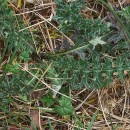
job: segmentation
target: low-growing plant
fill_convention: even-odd
[[[55,18],[59,24],[59,29],[63,31],[64,33],[69,34],[68,36],[74,40],[75,46],[68,50],[64,52],[61,52],[54,54],[51,55],[54,62],[53,69],[55,69],[55,76],[52,78],[58,78],[59,76],[59,81],[60,83],[69,85],[72,89],[79,89],[83,87],[90,88],[88,89],[96,88],[100,88],[106,86],[111,83],[114,79],[119,78],[125,78],[126,76],[129,72],[130,67],[129,60],[129,41],[124,37],[121,39],[115,44],[112,44],[108,39],[114,35],[110,33],[109,38],[106,38],[109,33],[109,32],[114,31],[108,27],[111,27],[106,24],[108,23],[103,23],[100,19],[96,20],[83,18],[81,14],[81,10],[84,6],[81,1],[81,3],[77,0],[73,2],[68,3],[63,0],[57,1],[59,0],[56,0],[57,6],[56,14]],[[117,37],[118,33],[117,34],[115,37]],[[121,19],[119,15],[118,18],[120,18]],[[123,21],[122,24],[124,25]],[[123,16],[123,11],[122,14]]]
[[[0,50],[0,68],[2,72],[0,78],[0,83],[1,81],[0,88],[0,102],[1,106],[5,104],[5,99],[7,103],[10,103],[10,95],[15,96],[19,94],[30,94],[35,86],[35,83],[38,81],[32,77],[25,71],[20,68],[19,64],[28,63],[29,63],[31,59],[31,55],[34,49],[33,48],[33,40],[31,34],[29,30],[24,31],[20,31],[20,29],[27,27],[26,26],[21,18],[21,17],[13,15],[16,13],[9,7],[8,6],[8,1],[6,0],[2,0],[0,3],[1,4],[0,11],[0,39],[2,39],[2,47]],[[38,73],[37,70],[31,70],[31,71],[34,75]],[[32,66],[29,66],[29,68],[30,70]]]
[[[129,16],[130,12],[130,8],[128,7],[116,12],[107,3],[102,0],[100,0],[112,13],[116,20],[120,25],[116,24],[116,25],[104,21],[100,19],[86,18],[82,15],[82,11],[87,4],[84,0],[76,0],[68,2],[65,0],[55,0],[56,4],[56,16],[53,17],[53,21],[58,24],[59,31],[65,34],[68,38],[63,38],[63,44],[61,41],[60,45],[67,48],[62,50],[56,48],[53,53],[45,51],[45,56],[42,63],[40,56],[39,50],[41,49],[36,50],[39,55],[35,54],[35,50],[33,47],[33,41],[32,36],[29,30],[23,31],[18,31],[21,29],[26,28],[22,16],[14,15],[15,13],[7,4],[7,0],[1,0],[0,17],[0,43],[2,40],[0,51],[0,109],[3,115],[7,115],[6,122],[3,118],[1,125],[6,126],[7,123],[17,125],[21,121],[20,114],[16,112],[15,114],[11,112],[16,95],[18,95],[18,100],[22,105],[17,109],[24,112],[27,110],[21,107],[25,103],[29,109],[39,110],[40,108],[35,107],[35,100],[39,107],[45,107],[40,114],[47,112],[70,118],[70,116],[74,119],[75,129],[85,126],[78,117],[81,114],[76,114],[70,95],[70,88],[78,90],[84,87],[88,89],[100,88],[108,86],[115,78],[123,79],[129,76],[130,64],[129,42],[130,34],[129,26],[130,20]],[[40,96],[32,101],[32,99],[28,99],[28,95],[33,92],[34,89],[39,89],[36,91],[44,91],[42,94],[38,93]],[[97,114],[97,111],[91,119],[87,129],[91,129]],[[62,36],[54,36],[56,32],[54,31],[51,38],[59,43]],[[43,80],[50,85],[44,89],[44,84],[41,83]],[[53,129],[52,124],[48,118],[49,128]],[[70,38],[75,44],[74,46],[70,45],[69,40]],[[22,2],[17,6],[21,7]],[[41,41],[44,42],[42,38],[37,42]],[[41,46],[38,42],[36,46]],[[41,47],[45,49],[45,44]],[[32,54],[36,58],[32,59]],[[35,122],[34,123],[34,129],[36,129]],[[86,117],[88,121],[90,118]],[[37,36],[38,39],[41,36]],[[49,91],[49,87],[52,89]],[[59,92],[62,95],[58,95]]]

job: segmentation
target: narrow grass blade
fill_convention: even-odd
[[[92,128],[92,126],[97,115],[98,111],[99,110],[97,110],[92,117],[90,123],[89,122],[87,130],[91,130]]]
[[[48,119],[50,130],[54,130],[52,126],[49,118]]]

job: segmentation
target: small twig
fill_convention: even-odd
[[[84,99],[86,100],[82,101],[82,103],[78,105],[75,109],[76,110],[80,109],[82,106],[87,100],[91,95],[95,93],[95,89]]]

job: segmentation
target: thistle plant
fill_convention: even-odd
[[[59,24],[59,29],[65,33],[66,35],[71,33],[70,39],[71,37],[74,42],[75,42],[75,46],[65,52],[62,53],[62,52],[54,54],[52,59],[54,63],[53,67],[54,67],[56,73],[59,78],[59,82],[60,82],[62,77],[62,85],[66,84],[72,88],[73,89],[80,89],[83,87],[85,87],[89,89],[96,88],[100,88],[106,86],[112,82],[113,80],[117,78],[122,79],[126,77],[126,73],[125,75],[124,72],[127,72],[127,76],[129,74],[130,64],[129,59],[129,55],[128,42],[123,36],[123,39],[118,40],[117,44],[111,44],[108,39],[105,38],[105,41],[103,41],[104,37],[111,31],[107,23],[103,23],[100,19],[95,19],[97,20],[83,18],[82,14],[81,13],[81,9],[83,9],[84,5],[84,1],[81,2],[81,3],[77,0],[73,2],[68,3],[63,0],[57,1],[59,0],[56,0],[57,6],[56,16],[54,18]],[[53,78],[55,77],[54,75]]]

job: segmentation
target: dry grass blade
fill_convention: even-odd
[[[111,126],[109,124],[106,117],[106,113],[105,115],[106,112],[103,107],[101,99],[101,94],[99,90],[97,90],[98,96],[99,101],[102,112],[106,123],[109,129],[111,130]],[[108,114],[109,114],[109,113],[108,112]]]
[[[59,32],[69,41],[70,45],[73,45],[71,46],[75,45],[73,41],[63,33],[60,31],[59,30],[59,29],[50,22],[51,20],[52,19],[47,19],[43,17],[43,16],[38,13],[36,13],[34,14],[40,17],[40,18],[49,24]]]
[[[78,105],[75,109],[76,110],[80,109],[85,102],[86,102],[89,97],[91,97],[91,95],[92,95],[96,92],[95,89],[84,99],[86,100],[82,101],[82,103]]]

